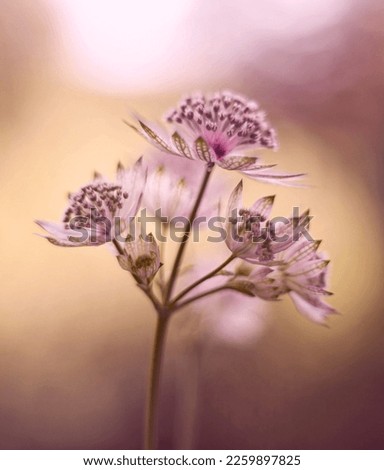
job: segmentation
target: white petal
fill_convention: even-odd
[[[251,211],[255,212],[260,215],[263,219],[267,219],[272,209],[275,197],[276,196],[272,195],[270,196],[264,197],[259,199],[252,205],[251,210]]]
[[[317,323],[324,324],[328,316],[328,315],[336,313],[334,309],[328,305],[324,304],[320,307],[315,307],[305,300],[297,293],[292,291],[289,294],[297,310],[303,315],[313,321]]]
[[[208,163],[213,161],[209,146],[208,145],[205,140],[201,137],[197,138],[194,143],[196,153],[199,159],[204,161]]]
[[[58,223],[40,220],[35,220],[35,223],[41,227],[45,230],[55,238],[60,239],[67,239],[70,237],[78,237],[83,232],[67,229],[66,230],[62,223]]]
[[[303,187],[303,184],[298,182],[305,174],[301,173],[302,174],[274,173],[266,174],[261,172],[260,170],[246,170],[240,172],[251,178],[262,182],[288,186]]]
[[[179,153],[183,156],[189,159],[193,159],[193,157],[190,149],[187,143],[184,138],[183,138],[176,132],[174,132],[173,136],[172,134],[172,139],[175,146]]]
[[[231,217],[232,213],[234,210],[242,208],[242,202],[243,184],[242,180],[241,180],[236,187],[235,187],[230,196],[227,207],[227,216]]]
[[[133,113],[131,113],[131,117],[132,117],[136,124],[134,125],[127,121],[125,123],[143,137],[150,143],[160,150],[164,152],[170,153],[175,155],[179,155],[168,140],[166,133],[160,126],[145,120],[144,118]]]

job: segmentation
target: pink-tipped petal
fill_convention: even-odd
[[[327,319],[329,315],[336,313],[335,309],[325,304],[319,307],[315,307],[304,299],[296,292],[292,291],[289,294],[296,308],[301,314],[309,319],[314,322],[321,324],[325,324]]]

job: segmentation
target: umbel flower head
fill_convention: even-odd
[[[265,119],[265,113],[261,110],[256,102],[227,91],[207,95],[199,94],[191,95],[182,100],[177,107],[168,113],[166,120],[172,127],[172,134],[170,138],[165,131],[139,117],[135,117],[137,125],[126,123],[157,148],[170,154],[190,159],[203,161],[210,165],[217,165],[228,170],[237,170],[252,178],[268,182],[282,182],[302,176],[302,174],[285,174],[269,173],[265,171],[276,165],[265,165],[260,162],[258,157],[241,155],[245,149],[277,149],[277,143],[275,131]]]
[[[323,301],[323,297],[333,294],[327,290],[328,265],[330,260],[325,259],[325,254],[317,252],[321,241],[310,241],[303,239],[293,244],[286,250],[279,254],[282,263],[274,268],[274,273],[269,276],[275,279],[279,294],[288,293],[299,312],[310,319],[323,324],[328,315],[336,313],[336,310]]]
[[[129,235],[123,249],[124,254],[117,256],[120,266],[125,270],[129,271],[140,285],[147,286],[151,283],[154,277],[161,266],[160,255],[159,248],[152,234],[150,234],[145,237],[141,235],[134,241]]]
[[[247,282],[247,289],[256,296],[265,300],[278,300],[281,295],[288,294],[299,312],[311,320],[318,323],[324,323],[328,316],[336,313],[335,309],[323,301],[323,297],[332,295],[327,289],[328,263],[323,254],[316,253],[321,241],[310,241],[303,239],[295,242],[287,249],[278,254],[279,263],[266,268],[255,267],[243,261],[237,268],[231,281],[234,286]]]
[[[260,198],[249,208],[245,208],[242,201],[243,187],[242,180],[233,191],[228,201],[226,219],[226,243],[228,248],[238,257],[246,260],[251,263],[272,265],[274,263],[281,263],[276,258],[276,254],[288,248],[294,241],[297,234],[295,228],[298,226],[304,228],[310,223],[309,211],[304,212],[296,220],[292,218],[284,219],[284,223],[276,224],[272,224],[269,218],[274,202],[275,196],[269,196]]]
[[[140,158],[131,169],[126,169],[119,163],[117,170],[116,182],[109,182],[99,174],[95,174],[95,179],[75,193],[69,194],[69,204],[60,223],[56,223],[39,220],[35,222],[49,233],[43,236],[54,245],[69,247],[101,245],[111,241],[128,227],[131,218],[135,216],[140,205],[146,178],[146,171]]]

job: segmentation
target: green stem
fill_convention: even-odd
[[[201,184],[199,192],[189,218],[187,222],[186,228],[179,247],[174,263],[171,273],[165,297],[165,303],[168,303],[171,297],[174,286],[180,267],[184,252],[191,230],[194,219],[195,220],[197,213],[205,192],[210,177],[212,173],[213,168],[212,164],[208,164],[204,176],[203,180]]]
[[[148,392],[145,429],[145,450],[153,450],[156,446],[156,435],[158,411],[160,377],[167,327],[169,318],[169,315],[159,313],[157,317],[157,325],[150,369],[149,388]]]
[[[179,300],[200,284],[213,277],[237,257],[233,253],[231,256],[220,265],[209,273],[204,276],[193,283],[189,286],[187,287],[181,292],[172,300],[171,305],[173,305]]]

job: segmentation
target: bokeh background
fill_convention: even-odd
[[[242,311],[242,301],[234,302],[232,316],[219,316],[224,303],[217,298],[207,311],[186,312],[175,318],[169,333],[161,395],[160,448],[223,449],[382,449],[384,439],[383,242],[382,209],[383,205],[384,9],[381,0],[270,0],[266,2],[243,0],[126,1],[122,0],[2,0],[0,8],[0,127],[1,249],[0,320],[0,448],[6,449],[141,449],[145,388],[155,317],[147,301],[105,248],[60,249],[35,236],[34,218],[56,220],[61,216],[67,191],[79,188],[96,169],[111,176],[118,160],[130,163],[149,148],[121,122],[131,107],[154,119],[187,91],[229,88],[259,100],[279,132],[281,148],[277,154],[264,154],[266,161],[277,162],[282,170],[308,172],[309,189],[275,188],[246,180],[247,200],[276,192],[275,213],[288,213],[294,205],[311,208],[314,217],[312,231],[332,258],[332,304],[343,314],[331,319],[329,328],[322,328],[297,315],[288,299],[269,308],[255,303],[254,318],[238,323],[234,317]],[[215,258],[212,246],[191,249],[193,260]]]

